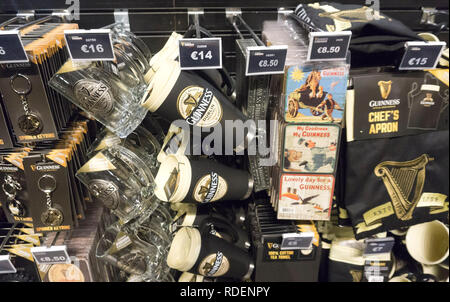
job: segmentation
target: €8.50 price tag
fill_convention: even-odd
[[[65,245],[61,246],[44,247],[46,246],[39,247],[35,247],[31,248],[31,252],[37,264],[51,264],[66,263],[70,263],[70,258],[67,252],[67,249]]]
[[[197,39],[179,39],[179,56],[180,68],[183,70],[208,69],[222,69],[222,43],[221,38],[207,38]]]
[[[415,41],[410,42],[406,42],[405,45],[406,50],[399,66],[399,70],[415,70],[434,69],[436,66],[441,56],[443,50],[445,46],[445,42],[435,42]]]
[[[307,57],[307,61],[324,61],[341,60],[345,60],[346,58],[351,38],[351,31],[343,31],[341,32],[311,32],[309,35],[309,40],[310,40]]]
[[[28,62],[29,60],[22,43],[20,38],[19,31],[0,31],[0,64],[7,63],[19,63]]]
[[[281,45],[279,46],[256,46],[247,48],[246,65],[246,76],[262,75],[275,74],[279,74],[284,73],[284,70],[288,45]]]
[[[91,30],[65,30],[64,33],[70,56],[75,61],[113,61],[115,58],[111,37],[111,33],[110,29],[95,29]]]

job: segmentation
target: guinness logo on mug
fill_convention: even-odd
[[[97,113],[108,114],[114,109],[113,98],[109,87],[103,83],[99,81],[88,79],[82,79],[77,82],[74,87],[74,93],[81,106],[83,106],[85,110],[90,111],[93,113]]]
[[[200,178],[194,188],[193,195],[194,200],[205,203],[218,200],[224,197],[227,191],[228,187],[226,181],[220,176],[216,172],[211,172],[211,173]]]
[[[230,264],[228,259],[224,256],[222,252],[218,251],[217,253],[211,254],[204,258],[199,267],[199,273],[204,276],[208,276],[217,277],[224,275],[229,270]]]
[[[200,127],[212,127],[219,123],[222,118],[223,110],[221,105],[210,89],[197,86],[187,86],[179,95],[177,101],[177,108],[179,113],[186,121],[189,125],[196,125]]]
[[[112,182],[100,179],[94,179],[89,184],[89,191],[93,194],[95,198],[99,199],[107,208],[113,209],[117,208],[120,196],[119,197],[118,187]]]

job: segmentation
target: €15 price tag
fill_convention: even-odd
[[[18,30],[12,31],[0,31],[0,64],[9,63],[23,63],[29,61],[28,57],[24,49]]]
[[[246,76],[264,75],[275,74],[280,74],[284,73],[285,64],[287,53],[288,45],[282,45],[278,46],[255,46],[247,48],[246,63]]]
[[[443,50],[445,46],[445,42],[435,42],[415,41],[410,42],[405,42],[405,52],[401,62],[399,66],[399,70],[415,70],[434,69],[436,66],[441,56]]]
[[[350,44],[351,36],[352,35],[351,31],[344,31],[340,32],[313,32],[309,33],[309,45],[307,57],[307,61],[323,61],[344,60],[346,59],[348,50]]]
[[[208,69],[222,69],[222,42],[221,38],[207,38],[197,39],[179,39],[179,56],[180,68],[183,70]]]
[[[67,252],[67,249],[65,245],[60,246],[56,246],[46,247],[45,246],[39,247],[35,247],[31,248],[31,252],[35,260],[38,265],[45,264],[70,263],[70,258]]]
[[[111,36],[111,29],[94,29],[92,30],[65,30],[64,33],[67,45],[71,59],[75,61],[113,61],[115,58]]]

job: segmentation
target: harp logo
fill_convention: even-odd
[[[425,182],[426,170],[426,165],[435,159],[426,154],[424,154],[413,160],[403,162],[389,161],[382,162],[375,167],[374,172],[377,177],[381,178],[390,197],[394,211],[398,219],[405,221],[412,219],[414,210],[420,200]]]
[[[383,99],[385,100],[388,98],[391,91],[392,85],[392,81],[379,81],[378,84],[380,90],[380,94]]]

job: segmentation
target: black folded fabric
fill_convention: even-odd
[[[343,202],[354,227],[356,239],[364,238],[373,234],[434,220],[440,220],[444,222],[448,221],[449,145],[449,130],[392,138],[355,141],[345,144],[341,151],[345,164],[345,191],[343,195]]]
[[[328,2],[319,2],[321,3],[303,4],[299,4],[294,12],[301,20],[303,25],[309,30],[334,32],[347,30],[352,31],[352,37],[350,45],[352,67],[385,66],[392,65],[397,66],[404,52],[404,43],[407,41],[423,41],[420,37],[404,24],[379,12],[379,18],[370,7],[358,5],[351,5]]]

